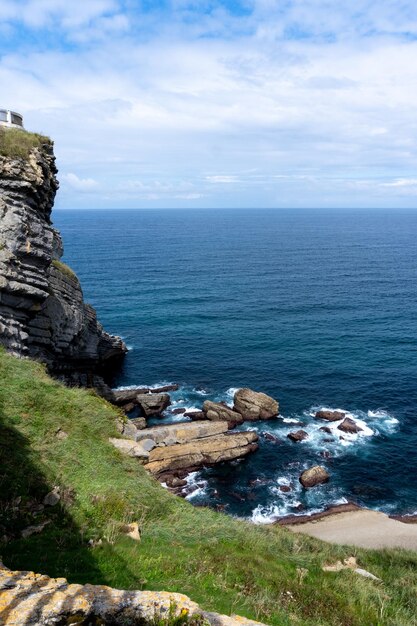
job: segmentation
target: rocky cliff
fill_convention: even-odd
[[[127,351],[122,340],[105,332],[99,323],[94,308],[84,302],[82,290],[78,279],[71,269],[60,261],[63,251],[61,236],[51,223],[51,212],[58,187],[57,172],[52,144],[48,140],[31,150],[26,157],[0,156],[0,342],[9,351],[20,356],[30,356],[46,363],[50,372],[76,384],[100,384],[96,376],[111,368]]]

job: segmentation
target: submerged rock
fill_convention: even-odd
[[[279,405],[277,401],[271,397],[263,393],[253,391],[247,388],[242,388],[237,391],[234,396],[234,405],[233,410],[237,412],[242,416],[244,420],[256,420],[269,419],[277,416],[279,411]]]
[[[344,432],[353,434],[355,433],[362,432],[363,430],[355,421],[350,418],[345,418],[341,424],[336,427],[340,430]]]
[[[320,466],[315,466],[306,470],[300,475],[299,480],[303,487],[310,488],[328,481],[330,476],[324,467]]]
[[[146,417],[153,416],[157,416],[161,414],[171,403],[170,396],[164,392],[160,394],[139,394],[136,396],[136,400]]]

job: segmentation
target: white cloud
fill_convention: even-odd
[[[79,192],[91,192],[96,191],[99,185],[97,181],[91,178],[86,178],[84,179],[79,177],[73,173],[62,174],[61,178],[70,188]]]
[[[216,184],[233,184],[239,182],[239,180],[237,176],[231,175],[208,175],[207,177],[206,175],[206,179],[209,183]]]
[[[417,155],[417,66],[409,61],[417,56],[417,41],[401,33],[417,31],[417,4],[384,0],[376,5],[367,0],[350,5],[322,0],[296,0],[284,3],[273,0],[247,1],[254,13],[238,18],[220,9],[193,18],[189,1],[175,0],[175,14],[168,19],[121,13],[118,3],[111,0],[94,0],[83,4],[57,0],[27,0],[23,3],[0,1],[0,14],[7,25],[15,20],[18,6],[29,10],[21,18],[35,29],[60,21],[72,46],[67,48],[31,49],[26,44],[0,56],[0,93],[8,94],[5,105],[24,113],[26,126],[54,137],[59,166],[64,172],[81,171],[83,178],[71,173],[61,176],[65,184],[58,203],[85,203],[84,192],[93,190],[98,204],[113,206],[144,206],[149,199],[170,206],[173,200],[221,206],[364,205],[391,203],[394,196],[403,207],[415,203],[414,185],[401,182],[414,180]],[[208,32],[217,36],[200,37]]]

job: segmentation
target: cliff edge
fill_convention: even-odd
[[[29,356],[46,363],[51,373],[75,384],[100,385],[94,377],[111,369],[125,355],[126,347],[121,339],[105,332],[98,321],[94,308],[84,302],[82,290],[78,279],[72,270],[60,261],[63,253],[61,234],[52,226],[51,213],[58,185],[53,143],[46,138],[19,131],[3,131],[8,141],[12,132],[19,133],[24,140],[27,154],[11,149],[0,142],[0,342],[9,351],[20,356]],[[33,136],[33,147],[27,144]]]

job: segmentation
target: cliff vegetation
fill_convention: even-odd
[[[67,388],[47,375],[43,366],[28,359],[16,358],[0,350],[0,556],[8,567],[15,569],[33,569],[52,576],[66,576],[71,582],[105,584],[118,588],[178,591],[188,595],[205,609],[229,614],[233,612],[271,624],[291,626],[370,625],[411,626],[416,623],[417,572],[417,553],[403,551],[369,551],[328,545],[279,527],[259,527],[205,508],[196,508],[165,490],[135,459],[122,456],[107,440],[117,436],[116,421],[124,418],[119,411],[88,390]],[[361,566],[380,578],[381,582],[363,578],[351,571],[323,572],[322,566],[354,555]],[[140,542],[124,534],[124,525],[138,522]],[[43,529],[22,539],[27,527]],[[59,493],[59,501],[54,503],[54,498],[44,499],[50,493]]]
[[[6,157],[28,159],[31,152],[34,148],[39,148],[43,145],[47,144],[52,145],[52,141],[48,137],[35,133],[31,133],[13,128],[0,128],[0,155]]]

